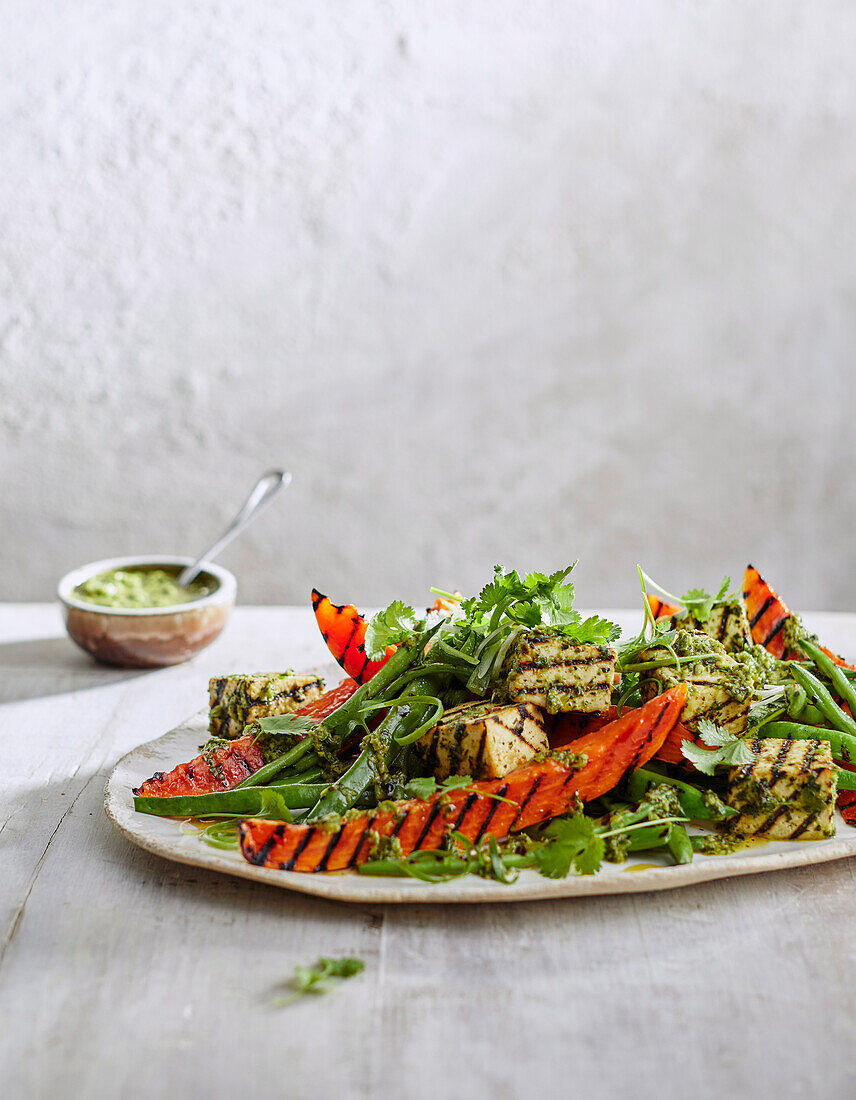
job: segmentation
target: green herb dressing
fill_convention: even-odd
[[[74,588],[73,594],[78,600],[102,606],[131,609],[169,607],[198,600],[208,595],[213,589],[199,577],[184,588],[177,583],[176,574],[160,568],[126,569],[115,569],[92,577]]]

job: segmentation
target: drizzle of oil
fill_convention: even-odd
[[[760,837],[747,837],[735,841],[735,851],[753,848],[763,847],[772,842],[769,839]]]
[[[660,869],[661,865],[646,863],[637,863],[623,868],[624,873],[641,871],[651,869]]]

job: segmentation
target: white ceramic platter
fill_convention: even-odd
[[[725,856],[695,856],[691,864],[679,866],[669,865],[666,858],[646,853],[621,865],[605,864],[599,874],[552,881],[531,870],[524,871],[512,886],[471,876],[435,886],[411,879],[367,877],[351,871],[328,874],[295,873],[257,867],[245,861],[239,852],[211,848],[173,819],[164,819],[134,812],[131,790],[156,771],[169,772],[177,763],[192,759],[207,736],[207,712],[201,712],[163,736],[140,746],[122,758],[113,771],[105,789],[105,810],[112,821],[135,844],[164,858],[335,900],[372,903],[417,903],[506,902],[567,897],[665,890],[726,877],[784,869],[856,855],[856,829],[850,827],[836,814],[838,837],[815,842],[772,842]]]

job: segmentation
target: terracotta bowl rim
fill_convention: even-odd
[[[186,603],[153,608],[113,608],[81,600],[72,595],[73,589],[93,576],[114,569],[138,566],[189,565],[195,560],[188,556],[161,554],[149,554],[108,558],[86,564],[70,571],[58,582],[57,594],[59,599],[67,608],[98,615],[141,618],[157,616],[186,614],[210,607],[224,606],[234,603],[237,589],[236,578],[230,571],[215,563],[205,562],[202,568],[217,580],[217,588],[207,596]]]

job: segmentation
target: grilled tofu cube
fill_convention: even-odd
[[[297,675],[289,671],[281,673],[261,673],[215,677],[209,681],[209,731],[214,736],[229,739],[240,737],[245,726],[258,719],[290,712],[318,697],[323,691],[324,681],[315,675]]]
[[[817,840],[835,835],[834,808],[837,791],[837,773],[833,764],[829,742],[816,740],[786,740],[769,738],[755,740],[749,744],[756,757],[754,763],[732,768],[729,773],[726,802],[741,813],[729,822],[729,831],[743,837],[754,836],[775,840]]]
[[[752,685],[745,667],[728,654],[723,645],[703,631],[678,630],[672,649],[682,661],[679,667],[671,664],[646,670],[640,689],[644,702],[684,681],[688,686],[687,700],[679,720],[690,730],[695,731],[701,718],[716,722],[737,737],[746,731],[752,696]],[[664,645],[654,645],[638,653],[638,661],[673,660],[673,653]]]
[[[511,652],[508,665],[507,694],[512,701],[531,703],[546,709],[550,713],[599,713],[607,711],[610,705],[617,653],[608,646],[578,643],[559,632],[538,628],[522,633]]]
[[[672,616],[670,625],[677,630],[683,628],[701,631],[720,642],[728,652],[741,652],[753,644],[750,625],[744,601],[741,599],[714,606],[707,620],[701,621],[690,615],[684,617]]]
[[[417,749],[437,779],[444,779],[452,775],[469,775],[478,779],[499,778],[530,760],[538,753],[549,749],[543,714],[536,706],[524,703],[513,704],[466,703],[446,712],[439,723],[417,742]]]

